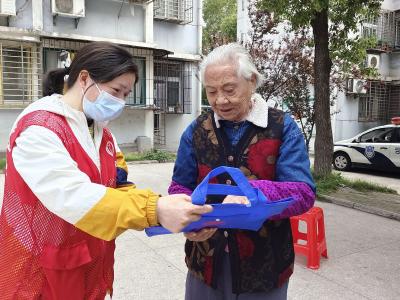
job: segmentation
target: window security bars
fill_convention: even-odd
[[[82,41],[43,38],[41,44],[27,43],[4,40],[0,40],[0,106],[25,106],[42,97],[42,80],[45,73],[53,69],[69,66],[77,51],[88,42]],[[191,63],[169,60],[165,58],[160,59],[159,53],[153,52],[152,50],[126,47],[134,57],[135,61],[138,65],[139,79],[126,101],[126,105],[132,107],[154,109],[159,113],[191,113],[192,106],[191,95]]]
[[[400,112],[400,85],[388,82],[378,81],[369,81],[368,84],[367,93],[363,95],[360,95],[359,102],[359,109],[358,120],[361,122],[376,122],[389,123],[391,118],[398,115],[399,110]]]
[[[177,61],[163,60],[157,60],[154,64],[154,104],[157,109],[163,112],[170,113],[191,113],[192,102],[191,99],[191,85],[192,75],[191,64]]]
[[[41,97],[41,83],[42,79],[41,72],[41,57],[40,46],[33,43],[25,43],[16,41],[2,40],[0,42],[0,105],[4,107],[22,107]]]
[[[366,38],[375,37],[377,41],[376,48],[385,51],[392,51],[396,47],[400,47],[400,34],[399,29],[400,23],[400,12],[389,11],[383,10],[378,17],[372,19],[364,20],[361,25],[361,35]]]
[[[43,69],[44,73],[45,73],[52,69],[66,66],[65,65],[65,57],[64,53],[67,53],[68,59],[72,60],[79,49],[88,43],[83,41],[65,40],[43,39],[43,62],[44,60]],[[146,77],[146,59],[152,56],[150,50],[132,48],[127,46],[127,50],[132,54],[138,67],[139,79],[132,91],[126,99],[126,105],[131,106],[146,107],[150,101],[147,101],[149,97],[146,92],[149,81]]]
[[[393,84],[390,89],[389,98],[388,109],[387,122],[390,122],[391,118],[400,116],[400,84]]]

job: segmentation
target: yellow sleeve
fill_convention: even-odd
[[[156,225],[158,224],[156,212],[156,207],[159,196],[151,191],[133,188],[122,190],[107,188],[106,193],[103,198],[99,201],[74,225],[78,228],[98,238],[108,241],[114,239],[126,230],[131,229],[142,230],[147,227]]]
[[[122,152],[121,151],[117,151],[116,154],[116,166],[124,170],[128,173],[128,169],[127,164],[125,160],[125,158]]]

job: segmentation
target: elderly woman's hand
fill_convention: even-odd
[[[206,240],[213,236],[217,229],[218,228],[205,228],[197,232],[189,232],[184,234],[184,235],[188,240],[196,242],[201,242]]]
[[[249,202],[248,198],[244,196],[241,196],[227,195],[224,199],[222,203],[223,204],[231,203],[238,204],[248,204]]]

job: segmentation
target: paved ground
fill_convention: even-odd
[[[326,203],[316,203],[324,209],[329,259],[322,261],[321,268],[317,271],[310,270],[305,267],[305,259],[301,257],[297,258],[295,272],[289,286],[289,299],[400,299],[400,222],[387,219],[348,208]],[[179,235],[148,238],[141,232],[132,231],[122,235],[118,242],[116,270],[115,299],[183,299],[186,268],[183,259],[183,247],[184,239]],[[130,165],[131,179],[135,181],[139,187],[151,187],[162,194],[166,191],[172,169],[172,164],[162,164],[142,165]]]
[[[289,283],[289,299],[371,299],[400,299],[400,222],[329,203],[317,202],[317,206],[324,208],[329,259],[321,260],[321,268],[316,271],[310,270],[305,267],[305,260],[302,256],[296,259],[295,273]],[[148,238],[142,232],[128,231],[117,239],[115,291],[113,299],[167,300],[172,299],[183,299],[186,269],[183,259],[183,248],[184,240],[181,235],[176,235]],[[173,164],[168,164],[130,165],[130,177],[140,188],[149,187],[158,192],[165,193],[170,180]],[[0,187],[5,176],[0,175]]]
[[[320,195],[319,200],[335,204],[353,208],[366,212],[400,221],[400,194],[392,194],[367,191],[369,192],[362,192],[346,187],[339,187],[336,191],[327,195]]]

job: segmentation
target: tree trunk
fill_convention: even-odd
[[[315,123],[316,127],[315,150],[314,171],[316,176],[325,176],[331,173],[331,167],[333,151],[333,143],[330,113],[330,91],[329,87],[330,81],[330,75],[332,64],[329,54],[329,43],[328,20],[328,9],[323,10],[315,13],[313,21],[311,23],[313,31],[315,46],[315,58],[314,62],[315,82]]]

